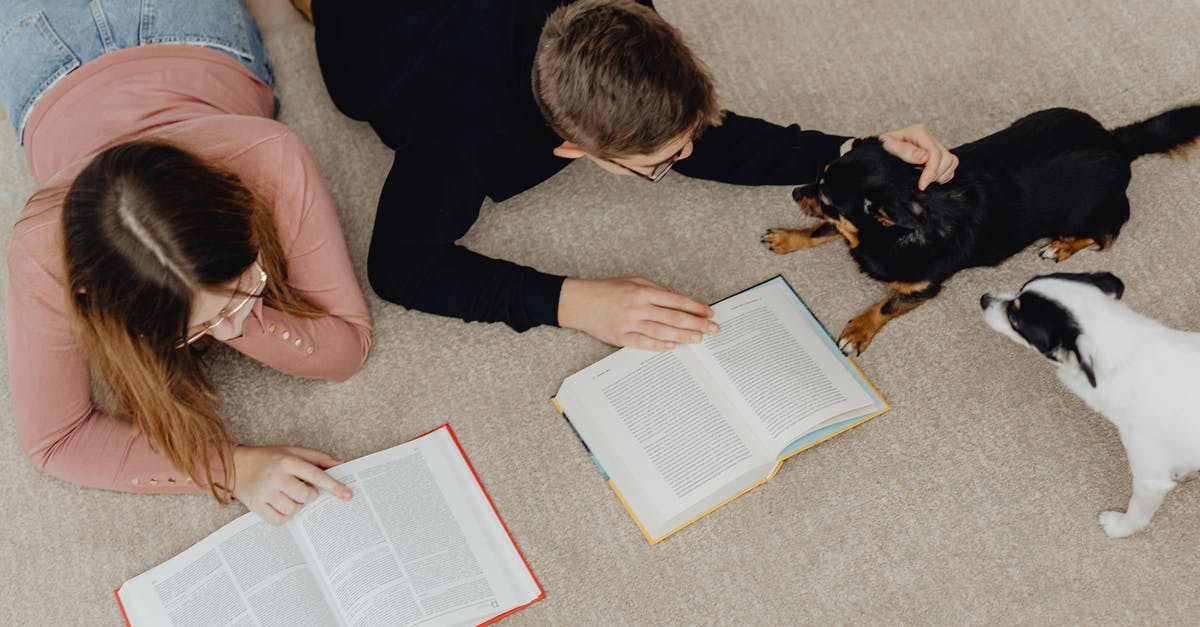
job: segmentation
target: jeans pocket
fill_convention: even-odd
[[[38,12],[23,17],[7,27],[0,35],[0,67],[5,68],[0,74],[0,101],[15,129],[20,133],[32,106],[56,81],[80,66],[80,61],[51,27],[44,13]]]
[[[218,49],[250,62],[256,61],[256,46],[250,31],[250,16],[241,0],[205,0],[160,2],[152,0],[142,0],[141,44],[182,44],[203,46]]]

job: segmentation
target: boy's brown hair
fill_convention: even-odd
[[[719,124],[721,116],[711,75],[685,44],[681,34],[653,10],[630,0],[578,0],[551,13],[543,28],[533,66],[532,81],[535,99],[550,126],[563,138],[573,142],[595,157],[606,158],[651,154],[679,138]]]

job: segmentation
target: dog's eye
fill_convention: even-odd
[[[864,199],[863,206],[863,212],[869,215],[872,207],[872,202],[868,199]]]

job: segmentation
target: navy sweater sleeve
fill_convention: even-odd
[[[759,119],[726,112],[721,125],[708,129],[696,140],[693,153],[690,157],[677,163],[674,169],[687,176],[741,185],[795,185],[816,181],[825,165],[837,158],[840,146],[848,137],[830,135],[817,131],[801,129],[798,125],[782,126]]]
[[[470,321],[503,322],[519,332],[540,325],[557,325],[557,308],[563,278],[503,260],[488,257],[456,244],[476,220],[484,195],[479,175],[471,165],[424,154],[419,157],[407,152],[398,152],[380,196],[368,259],[368,276],[373,289],[383,299],[413,309]]]

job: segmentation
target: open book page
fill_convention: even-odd
[[[842,355],[829,345],[823,331],[814,327],[798,298],[782,278],[778,277],[713,305],[716,320],[721,326],[721,332],[694,347],[696,354],[723,390],[727,390],[739,414],[745,416],[756,436],[770,448],[776,458],[793,441],[823,426],[865,413],[877,403],[850,370]]]
[[[345,624],[436,625],[474,624],[534,601],[541,593],[446,427],[407,443],[333,468],[329,473],[349,486],[356,494],[350,502],[343,502],[324,492],[318,500],[306,505],[291,523],[304,549],[311,554],[319,577],[327,581],[335,606]]]
[[[413,441],[330,469],[330,474],[349,485],[356,495],[347,503],[324,492],[284,526],[272,526],[254,514],[245,514],[164,564],[126,582],[117,594],[132,625],[223,626],[366,625],[475,625],[525,606],[541,597],[541,590],[478,482],[448,427],[444,426]]]
[[[333,611],[327,604],[318,581],[288,529],[282,526],[272,526],[254,514],[246,514],[169,561],[127,582],[118,592],[130,624],[137,625],[207,626],[326,625],[337,624]]]
[[[661,536],[730,498],[769,474],[776,459],[753,435],[689,348],[681,347],[662,353],[623,349],[566,379],[557,396],[571,423],[599,461],[646,532],[653,537]]]

